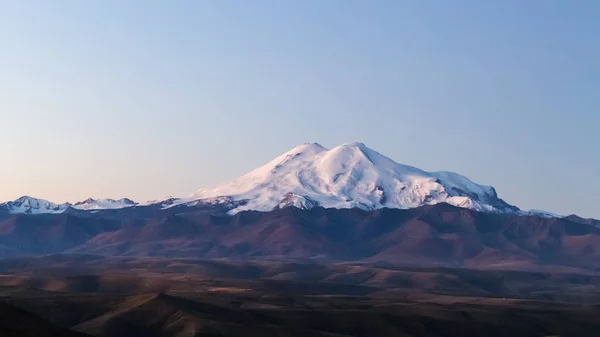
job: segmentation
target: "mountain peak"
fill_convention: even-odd
[[[351,142],[349,143],[345,143],[338,146],[343,147],[348,147],[362,149],[368,148],[367,147],[364,143],[360,142]]]
[[[321,147],[319,148],[325,149],[322,145],[316,142],[307,142],[303,143],[297,146],[300,146],[298,147],[302,146],[317,147]]]
[[[54,213],[62,213],[71,206],[69,203],[60,204],[56,204],[43,199],[40,199],[25,195],[13,201],[10,201],[0,205],[11,213],[37,214]]]
[[[309,151],[311,152],[315,152],[326,151],[327,149],[320,144],[315,142],[311,143],[304,143],[300,144],[297,146],[286,152],[286,154],[293,153],[300,153]]]
[[[16,199],[14,202],[20,202],[37,201],[41,201],[42,199],[35,198],[27,195],[25,195]]]

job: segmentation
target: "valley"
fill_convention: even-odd
[[[53,335],[48,331],[41,334],[23,332],[12,336],[95,336],[99,337],[156,336],[378,336],[596,336],[600,325],[597,318],[600,314],[600,273],[543,272],[474,270],[449,268],[390,268],[351,264],[288,263],[258,260],[211,260],[144,258],[109,258],[94,256],[58,256],[0,261],[0,309],[9,308],[20,317],[35,317],[62,333]],[[0,322],[0,332],[5,331],[8,320]]]

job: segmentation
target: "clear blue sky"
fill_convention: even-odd
[[[329,147],[358,140],[397,161],[429,170],[452,170],[463,174],[477,182],[495,186],[502,198],[518,206],[600,218],[600,0],[409,1],[393,0],[211,1],[23,1],[0,1],[0,200],[10,200],[25,194],[57,201],[75,201],[88,197],[126,197],[142,200],[185,194],[244,173],[302,142],[315,141]]]

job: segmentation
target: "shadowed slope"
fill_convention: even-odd
[[[53,325],[41,318],[33,314],[5,303],[0,303],[0,336],[13,337],[89,337],[89,335]]]

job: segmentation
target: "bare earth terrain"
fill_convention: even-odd
[[[596,221],[574,217],[560,218],[484,213],[443,204],[412,209],[344,210],[317,208],[302,210],[293,207],[267,212],[243,212],[230,216],[218,207],[189,207],[164,210],[152,206],[90,212],[68,211],[64,213],[40,215],[0,213],[0,335],[13,337],[76,336],[116,337],[271,336],[409,336],[413,337],[548,336],[598,336],[600,321],[600,231]]]
[[[600,328],[600,274],[568,271],[546,272],[479,270],[436,267],[418,268],[387,267],[348,263],[325,264],[252,260],[208,260],[55,255],[38,258],[18,258],[0,262],[0,307],[11,319],[0,322],[0,332],[11,331],[10,336],[85,336],[80,333],[101,337],[139,336],[457,336],[596,336]],[[26,327],[49,326],[41,330],[11,330],[11,323]]]

